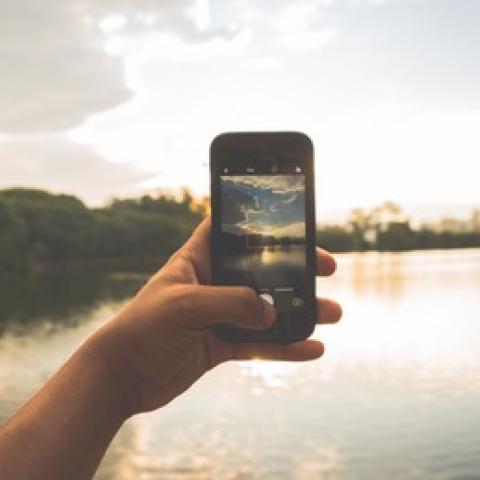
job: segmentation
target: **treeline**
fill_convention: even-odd
[[[408,223],[390,223],[371,240],[367,240],[362,233],[340,226],[325,227],[318,230],[317,237],[318,242],[322,247],[335,252],[368,251],[372,250],[381,251],[403,251],[423,249],[439,249],[480,247],[480,232],[464,232],[460,233],[450,232],[436,232],[428,228],[424,228],[417,230],[412,229]]]
[[[443,231],[441,222],[435,226],[424,226],[413,228],[408,217],[404,214],[399,206],[392,202],[387,202],[368,211],[353,209],[344,225],[324,226],[317,231],[317,240],[323,247],[336,252],[365,251],[373,250],[380,251],[403,251],[423,249],[439,249],[480,247],[480,230],[467,227],[464,221],[460,231]],[[458,226],[463,222],[454,221]],[[472,212],[472,219],[476,213]]]
[[[113,266],[139,268],[151,270],[163,262],[189,235],[205,214],[205,209],[198,204],[187,191],[180,199],[165,195],[152,196],[148,195],[136,199],[114,200],[103,208],[89,209],[77,198],[70,195],[56,195],[40,190],[16,188],[0,191],[0,274],[26,272],[37,265],[94,262]],[[388,202],[369,212],[354,210],[349,220],[342,226],[322,226],[317,232],[317,242],[323,247],[335,252],[378,250],[383,251],[399,251],[419,249],[480,247],[480,232],[468,231],[460,233],[436,231],[432,228],[413,229],[409,221],[395,204]]]
[[[184,192],[180,200],[167,195],[151,196],[147,195],[137,199],[115,200],[103,208],[89,209],[76,197],[69,195],[56,195],[40,190],[16,188],[0,191],[0,273],[25,272],[37,265],[95,261],[114,262],[140,262],[153,267],[162,261],[184,241],[204,215],[203,209],[198,206],[188,192]]]

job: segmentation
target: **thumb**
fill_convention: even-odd
[[[183,302],[186,306],[182,316],[186,324],[191,327],[207,327],[221,323],[226,323],[243,328],[259,330],[268,328],[274,323],[276,312],[274,307],[256,294],[254,290],[245,286],[215,286],[199,285],[190,287],[187,294],[188,302]]]

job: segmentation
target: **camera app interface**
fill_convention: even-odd
[[[249,285],[268,301],[276,305],[279,316],[291,318],[302,314],[304,305],[306,252],[305,247],[305,176],[302,172],[291,174],[261,174],[221,175],[222,235],[221,260],[223,283]]]

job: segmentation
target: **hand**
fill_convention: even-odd
[[[253,329],[265,329],[271,326],[275,317],[274,307],[259,298],[251,288],[244,286],[209,286],[211,277],[209,245],[210,221],[208,217],[199,225],[190,238],[148,282],[122,311],[89,339],[85,347],[99,359],[106,362],[119,389],[119,394],[125,397],[128,415],[157,408],[164,405],[184,391],[206,372],[226,360],[243,360],[255,358],[274,360],[305,361],[320,357],[324,350],[323,344],[315,339],[286,344],[270,343],[228,343],[221,340],[212,328],[214,324],[227,322],[237,326]],[[338,303],[327,299],[318,299],[318,323],[333,323],[340,319],[342,312]],[[330,253],[317,248],[317,275],[328,276],[335,272],[336,264]]]

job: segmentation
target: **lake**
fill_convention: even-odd
[[[339,270],[334,278],[318,280],[318,293],[341,300],[345,315],[340,325],[319,327],[315,334],[327,344],[324,359],[308,364],[287,364],[266,362],[228,363],[209,373],[174,403],[158,411],[134,417],[123,426],[98,470],[96,479],[228,480],[287,479],[300,480],[391,479],[480,480],[480,250],[351,254],[338,255]],[[99,272],[92,275],[58,272],[1,288],[0,312],[3,328],[0,340],[0,418],[1,422],[41,384],[92,330],[105,322],[144,280],[141,275],[124,274],[106,275]]]
[[[223,278],[227,278],[234,283],[241,283],[248,284],[258,291],[265,288],[272,289],[279,286],[295,286],[298,290],[303,290],[303,280],[306,254],[304,245],[296,245],[280,246],[276,245],[252,250],[236,255],[225,255],[222,265],[224,271]]]

